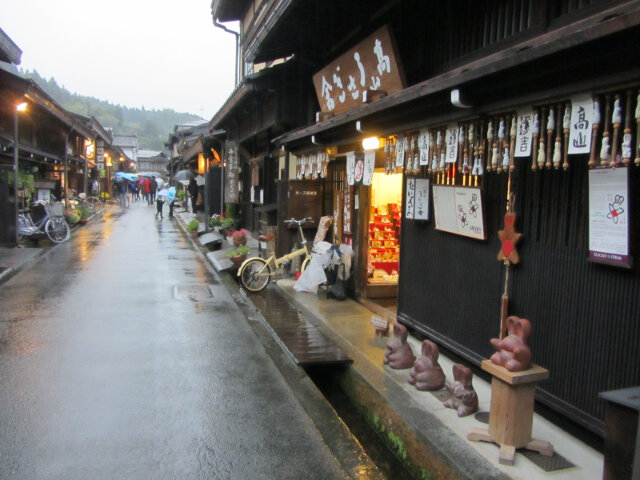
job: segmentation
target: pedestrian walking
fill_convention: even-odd
[[[170,186],[168,190],[167,203],[168,201],[169,207],[169,218],[173,218],[173,212],[176,196],[176,190],[174,186]]]
[[[144,194],[145,200],[149,206],[150,204],[151,206],[150,197],[150,184],[151,180],[147,177],[144,182]]]
[[[198,186],[196,180],[193,178],[189,180],[188,188],[188,192],[191,199],[192,209],[192,211],[195,215],[196,211],[196,206],[198,194]]]
[[[126,200],[127,188],[127,184],[126,180],[122,179],[120,182],[116,183],[117,187],[118,196],[120,205],[123,209],[126,208]]]
[[[149,190],[150,198],[149,203],[152,204],[155,202],[156,198],[156,191],[157,193],[158,184],[155,176],[152,176],[149,185]]]

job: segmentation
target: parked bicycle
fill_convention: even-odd
[[[46,235],[53,243],[61,243],[69,239],[70,235],[70,229],[64,217],[64,207],[62,203],[56,203],[52,205],[48,205],[42,201],[36,201],[32,205],[30,210],[26,209],[20,210],[17,220],[18,237],[18,241],[22,241],[25,238],[38,238]]]
[[[81,193],[79,197],[71,197],[70,202],[76,202],[76,205],[82,207],[87,208],[89,212],[93,215],[99,211],[104,207],[104,203],[98,198],[93,196],[83,197]]]
[[[311,252],[310,252],[302,229],[302,225],[314,219],[307,217],[300,220],[293,219],[285,220],[284,223],[290,225],[296,224],[300,240],[301,248],[283,256],[277,258],[273,252],[268,258],[256,257],[252,257],[245,260],[238,270],[238,275],[244,288],[252,292],[258,292],[264,289],[268,284],[272,276],[276,275],[281,272],[284,264],[293,259],[299,257],[304,256],[301,267],[302,272],[305,270],[311,258]],[[267,241],[270,236],[261,236],[259,241]]]

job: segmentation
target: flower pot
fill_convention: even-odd
[[[246,238],[247,237],[235,237],[237,238],[233,238],[233,245],[236,247],[238,247],[242,245],[245,245],[247,241]]]
[[[240,266],[244,261],[247,257],[247,255],[245,253],[244,255],[240,255],[229,257],[232,262],[237,266]]]

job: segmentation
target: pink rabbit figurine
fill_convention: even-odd
[[[394,338],[387,343],[384,361],[385,364],[394,369],[402,369],[412,367],[415,357],[407,341],[408,333],[406,327],[400,323],[396,323],[393,328],[394,334]]]
[[[432,391],[441,389],[445,383],[445,376],[443,371],[438,362],[439,350],[438,346],[433,342],[429,340],[424,340],[422,344],[422,356],[417,359],[409,373],[410,377],[408,381],[419,390],[424,391]]]
[[[470,415],[478,410],[478,398],[472,384],[472,380],[473,374],[469,368],[461,364],[456,364],[452,367],[454,378],[454,382],[447,382],[445,386],[447,391],[451,394],[451,398],[444,402],[444,406],[448,408],[456,409],[459,417]]]
[[[528,320],[513,316],[506,319],[508,335],[503,339],[493,338],[490,341],[496,351],[490,358],[492,362],[503,367],[512,372],[527,370],[532,366],[532,356],[528,345],[531,329],[531,325]]]

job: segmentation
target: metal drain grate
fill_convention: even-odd
[[[517,451],[520,453],[540,468],[547,472],[552,472],[575,467],[575,465],[560,455],[555,452],[552,456],[545,456],[533,451],[521,449]]]
[[[213,297],[213,294],[210,285],[189,285],[185,286],[184,285],[180,286],[173,286],[173,295],[175,299],[188,299],[192,301],[200,301],[207,300]]]

